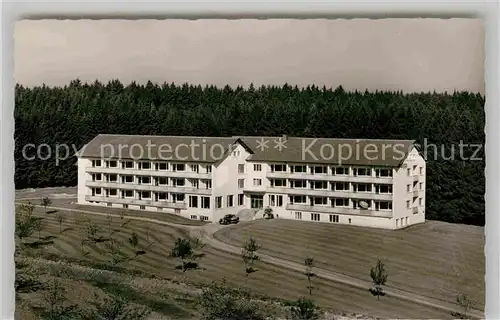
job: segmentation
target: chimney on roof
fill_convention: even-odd
[[[288,135],[284,134],[282,136],[282,141],[287,141],[287,136]]]

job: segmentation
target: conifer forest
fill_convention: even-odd
[[[152,135],[231,136],[235,135],[274,136],[283,135],[309,137],[390,139],[411,139],[419,143],[427,159],[426,185],[426,218],[448,222],[481,225],[485,224],[485,159],[485,127],[484,97],[479,94],[466,92],[442,93],[366,92],[347,92],[340,86],[332,89],[314,86],[299,88],[290,85],[254,87],[222,87],[148,83],[144,85],[133,83],[125,85],[116,80],[104,84],[97,81],[91,84],[75,80],[65,87],[25,87],[17,85],[15,91],[15,177],[16,189],[61,186],[73,186],[77,184],[77,170],[75,152],[100,133]],[[56,145],[70,146],[70,156],[57,162],[55,152]],[[27,148],[23,157],[23,147],[29,144],[51,146],[51,152],[46,148],[39,148],[42,154],[30,160],[37,152],[37,148]]]

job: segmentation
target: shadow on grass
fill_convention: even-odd
[[[25,243],[24,246],[31,249],[38,249],[44,246],[49,245],[51,245],[55,242],[52,240],[43,240],[41,239],[33,242]]]
[[[58,210],[50,210],[46,211],[46,214],[50,214],[58,212]]]
[[[110,294],[141,305],[146,306],[155,312],[177,319],[189,318],[191,314],[172,303],[153,297],[143,294],[124,284],[110,283],[106,283],[90,281],[91,284]]]
[[[187,262],[184,264],[184,268],[182,265],[175,266],[175,269],[185,271],[183,272],[190,270],[205,270],[205,268],[200,267],[198,263],[194,262]]]

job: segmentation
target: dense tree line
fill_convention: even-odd
[[[241,88],[165,84],[159,85],[148,82],[145,86],[134,83],[125,86],[117,80],[105,84],[97,82],[89,84],[76,80],[64,87],[38,87],[28,88],[16,85],[15,131],[16,147],[15,153],[16,167],[15,178],[17,188],[77,185],[76,157],[55,163],[55,144],[66,144],[78,149],[99,133],[157,135],[198,135],[217,136],[240,135],[282,135],[315,137],[402,139],[414,139],[422,145],[435,144],[437,148],[427,148],[427,196],[426,213],[428,218],[453,222],[484,225],[485,162],[483,147],[477,153],[474,144],[485,145],[485,127],[484,98],[479,94],[464,92],[446,93],[346,92],[340,87],[333,89],[316,87],[298,88],[291,85]],[[45,143],[53,147],[50,155],[47,148],[40,148],[40,155],[31,161],[23,157],[22,147],[30,143],[39,146]],[[36,155],[36,148],[27,148],[26,156]],[[467,145],[460,148],[460,142]]]

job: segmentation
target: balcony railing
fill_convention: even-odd
[[[347,182],[370,183],[381,183],[392,184],[393,180],[393,177],[383,177],[361,176],[342,175],[320,174],[301,173],[279,172],[268,172],[266,175],[267,178],[285,179],[302,180],[326,181],[339,182]]]
[[[148,200],[143,200],[128,198],[110,197],[98,196],[94,196],[88,195],[84,197],[86,201],[91,201],[107,203],[113,203],[133,205],[140,205],[158,207],[177,209],[186,209],[188,205],[184,202],[174,202],[162,200],[158,201]]]
[[[86,181],[86,186],[90,187],[109,188],[128,190],[134,190],[155,191],[159,192],[182,193],[190,194],[211,195],[212,193],[212,189],[205,189],[192,187],[176,186],[164,185],[160,186],[144,184],[124,183],[111,182],[93,181]]]
[[[305,204],[287,204],[286,207],[287,210],[299,211],[314,212],[322,213],[341,214],[350,215],[367,216],[388,218],[392,218],[392,211],[385,211],[369,210],[357,209],[342,207],[320,206],[313,206]]]
[[[95,167],[86,167],[86,172],[91,173],[103,173],[127,175],[153,176],[164,177],[194,178],[205,179],[212,179],[212,173],[199,173],[191,171],[174,171],[152,170],[147,170],[115,168]]]
[[[394,195],[391,194],[364,192],[340,191],[326,190],[310,189],[304,188],[266,188],[266,193],[279,193],[291,195],[301,195],[310,196],[329,197],[344,198],[363,199],[382,200],[391,201]]]

